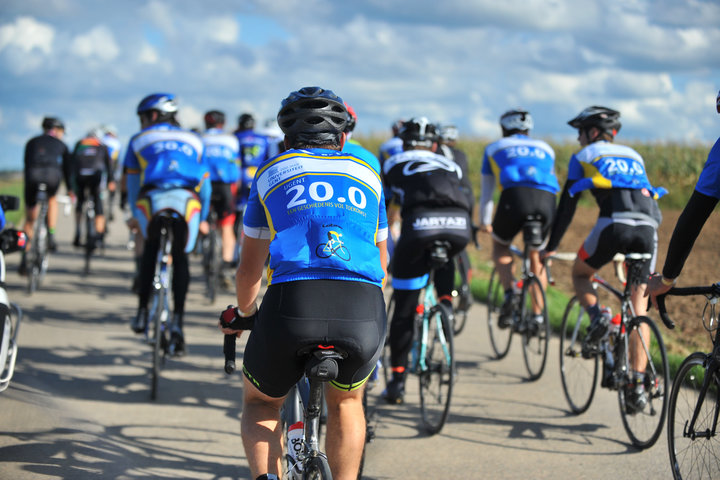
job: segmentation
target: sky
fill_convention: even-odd
[[[100,123],[115,126],[124,144],[140,128],[134,108],[146,94],[165,91],[179,96],[179,120],[185,128],[202,127],[203,112],[219,108],[228,116],[228,129],[233,129],[240,113],[252,113],[260,124],[276,116],[281,100],[294,90],[313,85],[333,90],[357,111],[357,133],[389,135],[393,121],[424,115],[434,122],[458,125],[461,137],[491,139],[500,136],[499,117],[506,110],[521,107],[530,111],[536,123],[532,135],[554,141],[575,141],[576,133],[566,122],[589,105],[602,105],[621,111],[622,129],[616,141],[682,142],[712,145],[720,132],[720,116],[715,113],[715,99],[720,86],[720,2],[714,0],[367,0],[354,2],[326,0],[120,0],[2,0],[0,7],[0,170],[22,169],[25,141],[39,133],[43,116],[59,116],[66,124],[68,147]]]

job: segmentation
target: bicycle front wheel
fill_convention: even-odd
[[[441,304],[434,305],[430,312],[425,357],[425,368],[419,371],[420,400],[423,423],[427,431],[431,434],[438,433],[442,428],[448,416],[455,376],[455,365],[452,322],[445,306]]]
[[[720,439],[715,435],[718,410],[720,406],[720,381],[716,374],[712,376],[706,389],[702,389],[707,372],[705,366],[709,355],[697,351],[684,360],[675,376],[669,400],[668,413],[667,438],[671,467],[675,480],[707,479],[720,478]],[[688,431],[696,408],[698,412],[692,431]]]
[[[524,361],[531,382],[541,377],[545,367],[550,334],[550,329],[545,292],[539,279],[535,277],[530,277],[524,282],[523,291],[523,322],[525,326],[522,343]],[[533,304],[542,306],[541,313],[536,315],[533,309]]]
[[[626,431],[633,445],[642,449],[651,447],[657,440],[662,430],[665,418],[668,397],[669,371],[667,356],[662,337],[658,327],[650,318],[642,316],[632,320],[629,341],[634,337],[642,339],[642,348],[635,348],[635,353],[643,355],[642,363],[647,362],[644,377],[644,393],[647,403],[637,402],[628,403],[630,390],[636,386],[631,382],[626,388],[619,388],[619,401],[622,421]],[[643,338],[643,331],[647,339]],[[627,372],[631,370],[629,364]]]
[[[505,328],[500,328],[499,323],[499,318],[501,307],[504,301],[504,289],[501,285],[497,271],[493,269],[488,286],[488,291],[486,299],[487,313],[487,318],[490,342],[497,359],[502,359],[508,354],[510,347],[513,332],[513,328],[509,327]]]
[[[597,353],[583,352],[583,342],[590,324],[589,316],[579,301],[577,297],[573,297],[568,303],[563,316],[560,334],[560,370],[563,389],[567,401],[572,412],[578,414],[585,412],[591,404],[596,388],[599,369],[599,361]]]
[[[327,459],[324,455],[319,455],[308,459],[304,466],[304,470],[302,476],[303,480],[332,480],[332,476]]]

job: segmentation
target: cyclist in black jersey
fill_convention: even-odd
[[[701,230],[720,199],[720,138],[718,138],[711,150],[692,194],[679,218],[674,229],[668,248],[662,274],[655,274],[649,279],[648,290],[654,303],[656,296],[667,292],[675,283],[682,270],[686,260]],[[716,111],[720,115],[720,91],[716,99]]]
[[[81,243],[80,234],[80,227],[82,223],[82,210],[86,195],[90,195],[93,199],[95,212],[95,225],[96,237],[94,241],[96,247],[102,243],[106,226],[103,203],[101,199],[102,189],[114,190],[115,186],[112,160],[108,149],[102,141],[103,132],[98,129],[90,130],[87,135],[76,143],[73,153],[72,180],[72,189],[77,197],[76,210],[76,230],[73,245],[79,247]]]
[[[243,355],[244,389],[242,439],[253,479],[277,479],[281,473],[282,444],[280,422],[280,409],[290,389],[303,376],[305,359],[300,353],[309,348],[332,348],[345,352],[347,357],[338,361],[338,377],[327,385],[325,396],[328,409],[326,449],[333,479],[357,479],[365,438],[366,427],[362,403],[363,389],[380,356],[386,330],[385,309],[382,288],[385,277],[387,224],[380,175],[362,159],[341,151],[346,137],[344,131],[348,115],[342,100],[332,92],[318,87],[305,87],[283,99],[277,122],[285,134],[285,152],[262,163],[254,177],[243,222],[245,238],[236,277],[238,306],[227,309],[221,316],[227,324],[237,317],[257,316]],[[268,287],[258,311],[255,305],[268,252]],[[234,330],[222,329],[225,334],[240,333]]]
[[[464,249],[471,237],[470,202],[462,187],[463,171],[457,163],[436,153],[438,137],[437,127],[423,116],[405,121],[399,135],[403,142],[403,152],[392,156],[383,165],[384,180],[387,188],[401,205],[402,226],[400,236],[395,246],[391,262],[392,282],[396,305],[389,332],[392,377],[383,396],[390,403],[402,403],[403,399],[408,357],[412,344],[414,310],[418,301],[420,291],[425,285],[429,270],[426,260],[426,248],[432,245],[435,240],[446,240],[450,243],[449,256],[454,256]],[[438,298],[449,307],[455,277],[446,274],[435,277]]]
[[[71,154],[67,146],[62,140],[65,133],[65,126],[60,119],[53,117],[45,117],[42,122],[43,134],[28,141],[25,147],[24,160],[24,193],[26,209],[26,217],[23,229],[28,238],[28,242],[32,242],[34,223],[38,215],[36,200],[37,193],[40,185],[45,184],[47,188],[48,200],[48,210],[47,219],[49,235],[48,246],[50,251],[54,251],[58,248],[54,236],[58,215],[58,207],[56,195],[63,178],[69,191],[70,179]],[[27,270],[24,252],[20,264],[19,272],[24,275]],[[28,244],[26,251],[31,250]]]

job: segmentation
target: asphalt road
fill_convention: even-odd
[[[25,292],[25,279],[17,275],[18,254],[9,255],[7,281],[10,298],[21,306],[25,314],[19,337],[20,348],[15,376],[8,390],[0,394],[0,479],[124,479],[147,478],[229,479],[249,477],[239,434],[241,407],[241,377],[227,377],[222,370],[222,338],[215,326],[219,311],[235,297],[227,291],[211,306],[204,299],[198,258],[192,264],[193,281],[187,304],[186,327],[189,355],[168,362],[161,378],[159,398],[151,402],[149,391],[150,349],[128,327],[137,303],[130,289],[133,255],[125,247],[127,232],[119,219],[112,224],[105,255],[94,262],[91,276],[82,277],[82,254],[71,247],[72,218],[64,217],[59,228],[60,251],[51,257],[50,272],[40,290],[29,297]],[[448,422],[440,434],[428,437],[420,427],[418,403],[412,378],[405,406],[390,406],[378,401],[380,386],[372,391],[376,439],[367,446],[365,479],[646,479],[671,478],[664,431],[655,447],[639,452],[630,445],[619,416],[616,394],[600,390],[588,412],[579,416],[569,415],[559,379],[557,342],[553,343],[546,372],[538,382],[526,383],[519,341],[515,339],[508,357],[497,362],[491,358],[482,305],[474,305],[468,327],[456,340],[459,376]]]

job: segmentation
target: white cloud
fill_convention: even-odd
[[[141,47],[137,57],[139,62],[142,64],[154,64],[158,63],[159,59],[159,55],[155,48],[147,44],[143,44]]]
[[[204,31],[208,33],[209,38],[214,41],[222,44],[226,44],[230,45],[236,42],[239,37],[239,25],[234,19],[227,17],[214,17],[208,19],[204,22],[205,26]]]
[[[0,26],[0,51],[9,48],[15,48],[26,54],[33,52],[36,50],[46,55],[52,52],[55,33],[54,29],[49,25],[39,22],[31,17],[18,17],[14,23]]]
[[[80,35],[74,38],[71,45],[71,51],[78,56],[89,59],[95,58],[107,62],[111,61],[117,58],[120,52],[119,48],[111,31],[105,26],[97,26],[86,34]]]

